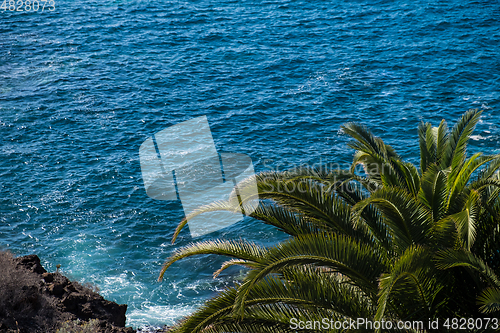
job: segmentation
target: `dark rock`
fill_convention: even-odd
[[[34,273],[41,274],[48,272],[42,267],[39,257],[36,255],[28,255],[22,257],[14,258],[14,260],[17,264],[18,267],[23,267],[29,270]]]
[[[64,288],[65,292],[68,293],[77,292],[77,290],[73,284],[67,284]]]
[[[113,302],[107,301],[101,297],[99,298],[95,298],[87,299],[83,302],[78,303],[79,305],[79,316],[83,318],[95,318],[103,320],[112,324],[116,326],[123,327],[125,326],[126,318],[125,314],[127,309],[127,305],[119,305]]]
[[[99,323],[100,329],[101,327],[102,332],[109,333],[134,333],[137,332],[130,327],[119,327],[111,325],[110,324],[109,322],[103,321],[101,320]]]
[[[39,288],[36,287],[38,286],[23,286],[21,289],[23,292],[25,296],[21,301],[21,303],[28,304],[36,304],[39,299],[39,295],[40,293]]]
[[[50,284],[47,288],[48,292],[52,295],[58,297],[62,296],[64,292],[64,285],[56,282],[57,283]]]
[[[0,332],[22,332],[56,332],[62,322],[77,319],[84,321],[95,319],[99,320],[99,329],[96,333],[135,333],[134,329],[125,327],[127,305],[121,305],[107,300],[93,290],[76,282],[71,281],[59,273],[48,273],[41,265],[40,260],[36,254],[17,258],[9,259],[15,266],[14,271],[22,272],[31,276],[32,285],[25,285],[19,288],[19,296],[12,305],[12,313],[19,312],[28,308],[34,313],[32,318],[19,323],[22,328],[13,327],[12,323],[17,323],[15,315],[6,325],[0,315]],[[38,324],[35,320],[41,316],[45,317],[44,322]]]
[[[48,283],[53,282],[54,278],[53,274],[51,273],[44,273],[43,272],[42,277],[46,283]]]
[[[76,314],[77,314],[79,307],[79,305],[83,304],[87,302],[87,298],[86,295],[77,293],[72,293],[66,296],[65,296],[61,302],[64,307],[64,311],[66,312],[70,312]],[[84,319],[88,319],[92,317],[91,315]]]

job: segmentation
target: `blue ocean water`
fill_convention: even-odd
[[[212,280],[212,274],[224,259],[207,256],[186,259],[170,267],[162,284],[156,281],[163,262],[175,249],[193,242],[187,228],[175,244],[170,244],[172,233],[184,214],[180,202],[156,201],[146,196],[141,176],[138,149],[144,140],[164,128],[206,114],[218,151],[244,153],[251,157],[257,171],[287,168],[301,164],[346,163],[352,159],[352,152],[346,146],[347,139],[338,128],[347,121],[363,122],[411,161],[418,162],[417,124],[423,119],[437,124],[443,117],[451,124],[469,107],[485,110],[471,143],[471,149],[500,153],[500,1],[451,1],[436,3],[425,1],[208,1],[57,1],[53,12],[15,12],[0,10],[0,247],[21,255],[36,253],[50,272],[60,263],[63,272],[76,279],[96,284],[106,298],[128,304],[127,323],[133,326],[170,324],[192,311],[243,274],[235,268]],[[230,227],[195,240],[226,238],[244,238],[270,245],[286,236],[248,218]]]

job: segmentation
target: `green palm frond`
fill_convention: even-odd
[[[445,217],[433,223],[428,235],[430,245],[437,248],[450,248],[454,249],[463,246],[463,243],[462,243],[458,233],[456,224],[454,220],[448,217]]]
[[[254,262],[252,261],[240,259],[230,259],[232,260],[225,261],[218,270],[213,273],[213,278],[217,278],[223,271],[235,265],[244,266],[248,268],[252,268],[256,266]]]
[[[362,212],[368,205],[372,205],[378,209],[383,217],[392,234],[394,243],[401,252],[411,245],[424,242],[425,236],[430,229],[432,218],[430,211],[427,209],[412,196],[405,191],[397,188],[383,188],[371,194],[370,197],[360,202],[353,207],[354,214],[358,221]]]
[[[311,265],[326,267],[335,272],[341,273],[356,283],[360,288],[368,293],[376,289],[377,278],[386,266],[383,252],[363,244],[346,236],[341,236],[329,233],[321,233],[323,234],[299,236],[281,243],[274,247],[268,249],[268,253],[262,262],[259,262],[257,267],[249,271],[243,283],[238,290],[238,294],[235,303],[235,312],[241,315],[243,311],[243,307],[250,291],[256,283],[270,274],[276,273],[294,266]]]
[[[356,150],[350,172],[355,174],[355,169],[357,165],[362,165],[365,173],[367,177],[375,181],[381,181],[387,184],[393,185],[397,183],[397,172],[392,167],[390,163],[391,159],[400,160],[399,156],[392,147],[384,143],[381,138],[376,137],[364,126],[353,123],[348,123],[341,127],[343,132],[352,137],[355,141],[348,143],[348,146]]]
[[[474,172],[484,165],[498,158],[497,156],[481,156],[481,153],[477,153],[470,158],[465,161],[462,166],[458,171],[452,171],[448,179],[449,183],[449,190],[450,194],[448,200],[448,207],[465,188],[469,182]]]
[[[419,201],[429,208],[432,213],[433,221],[438,221],[446,214],[447,210],[448,195],[447,178],[447,174],[438,168],[439,167],[435,164],[428,166],[422,177],[419,193]]]
[[[414,196],[418,194],[420,187],[420,175],[417,169],[413,164],[401,161],[402,160],[391,159],[390,162],[392,169],[396,174],[397,182],[391,182],[391,183],[384,181],[385,177],[386,177],[384,173],[382,176],[383,181],[388,187],[396,186],[401,187]],[[390,179],[392,180],[392,176]]]
[[[268,250],[252,242],[244,241],[245,240],[233,241],[216,240],[214,241],[207,241],[195,243],[179,249],[167,259],[162,269],[158,280],[161,281],[166,270],[175,262],[181,259],[191,256],[205,254],[214,254],[227,256],[247,261],[247,265],[261,261],[266,254]]]
[[[432,257],[430,252],[425,248],[418,246],[413,246],[408,248],[396,261],[390,271],[381,275],[380,280],[378,307],[375,319],[380,320],[384,317],[387,307],[391,305],[391,297],[401,301],[405,298],[410,299],[411,307],[409,311],[418,318],[428,318],[432,317],[434,300],[441,289],[430,276],[429,272],[433,269]]]
[[[203,329],[211,325],[219,319],[230,313],[237,292],[235,288],[230,287],[222,291],[215,297],[207,301],[202,307],[179,323],[172,329],[173,332],[182,333],[190,333],[199,332]]]
[[[380,138],[376,137],[364,126],[358,124],[352,123],[347,123],[341,127],[342,131],[357,141],[349,143],[348,146],[358,151],[362,151],[366,153],[375,157],[379,157],[381,162],[387,161],[388,159],[393,158],[399,159],[399,157],[395,151],[391,146],[385,144]]]
[[[478,218],[479,210],[479,194],[476,190],[471,190],[468,195],[462,211],[446,217],[444,219],[448,221],[452,221],[455,226],[459,236],[459,241],[463,247],[470,250],[474,243],[476,236],[476,230]],[[439,221],[438,224],[442,224]]]
[[[369,318],[373,317],[375,310],[372,300],[373,296],[368,295],[355,285],[351,283],[348,277],[341,275],[323,267],[305,266],[295,266],[291,268],[283,271],[281,280],[288,287],[287,291],[289,295],[309,300],[315,306],[332,310],[336,313],[346,317],[354,318],[358,317]],[[252,293],[261,294],[259,286],[252,288]],[[318,276],[322,276],[321,281],[318,281]],[[274,293],[274,289],[268,292]]]
[[[420,150],[420,159],[421,157],[420,166],[420,170],[422,174],[426,171],[429,165],[436,163],[437,157],[437,141],[435,137],[430,123],[425,123],[421,122],[418,127],[419,140]]]
[[[478,300],[478,304],[481,306],[480,309],[483,313],[489,313],[500,312],[500,289],[491,288],[487,288],[479,295]]]
[[[382,176],[385,172],[386,176],[384,181],[395,182],[394,172],[391,173],[390,166],[382,157],[373,155],[364,151],[359,150],[354,153],[353,162],[351,166],[350,172],[354,174],[358,165],[362,166],[366,177],[372,181],[380,185],[383,185]],[[391,175],[393,179],[388,179]]]
[[[220,293],[174,327],[172,332],[183,333],[192,332],[205,333],[322,332],[319,328],[294,329],[290,322],[298,320],[320,323],[324,317],[339,321],[360,318],[379,320],[424,320],[442,318],[475,318],[484,313],[498,315],[500,307],[500,155],[467,154],[467,144],[482,111],[470,110],[464,114],[450,132],[444,119],[437,128],[428,123],[421,123],[418,128],[420,151],[420,168],[402,160],[394,149],[361,125],[349,123],[341,128],[354,140],[348,145],[355,150],[350,170],[302,167],[286,171],[263,172],[238,183],[228,199],[201,207],[182,220],[174,234],[173,241],[190,219],[206,212],[221,211],[244,213],[289,235],[288,239],[268,248],[246,241],[222,240],[194,243],[176,251],[166,260],[160,275],[160,280],[169,267],[178,260],[195,255],[214,254],[228,257],[213,277],[232,266],[244,266],[244,278]],[[373,329],[330,329],[331,332],[373,332]],[[386,332],[417,332],[417,330],[395,328]]]
[[[174,244],[178,236],[183,228],[187,225],[189,220],[204,213],[210,212],[221,211],[225,211],[233,213],[237,213],[241,214],[241,203],[238,199],[233,197],[228,200],[224,200],[216,201],[212,203],[202,206],[198,208],[183,219],[181,221],[176,228],[172,237],[172,244]]]
[[[366,240],[367,235],[361,230],[356,230],[353,226],[350,206],[343,199],[335,194],[336,188],[327,189],[325,186],[316,184],[308,180],[298,183],[294,181],[281,182],[275,181],[271,181],[266,184],[270,187],[265,191],[259,193],[261,199],[268,199],[273,200],[276,204],[302,216],[307,216],[307,220],[314,225],[324,226],[323,230],[332,230],[344,234],[359,237]]]
[[[449,136],[447,124],[445,120],[443,119],[437,129],[437,137],[436,141],[437,145],[437,151],[436,158],[437,156],[436,164],[438,164],[439,165],[441,161],[444,157],[447,146],[449,142]]]
[[[500,166],[500,158],[498,158],[498,154],[497,157],[490,163],[486,169],[482,170],[482,172],[478,175],[478,179],[488,179],[494,177],[494,178],[498,178],[498,173]]]
[[[473,190],[477,190],[478,192],[482,192],[483,189],[487,188],[490,190],[495,190],[495,192],[493,193],[489,193],[488,197],[489,201],[490,204],[497,200],[498,198],[498,190],[500,187],[500,180],[495,178],[481,178],[471,183],[468,187]]]
[[[317,271],[309,269],[300,270],[287,273],[288,280],[283,280],[276,277],[268,277],[257,283],[251,291],[245,303],[245,318],[254,320],[273,325],[290,323],[291,317],[303,320],[320,320],[324,318],[341,320],[347,317],[341,312],[364,313],[368,316],[372,315],[364,299],[357,294],[354,287],[336,283],[340,278],[330,277],[330,282],[314,289],[314,283],[317,279]],[[232,305],[236,296],[236,289],[230,288],[211,300],[200,309],[183,321],[178,327],[174,328],[174,332],[211,332],[216,327],[220,328],[222,323],[234,325],[242,321],[231,315]],[[353,303],[356,299],[359,303]],[[343,312],[335,311],[337,309]]]
[[[383,187],[383,183],[381,179],[376,179],[372,177],[365,177],[358,175],[352,175],[352,177],[339,184],[335,187],[335,192],[340,196],[344,197],[348,193],[360,189],[364,189],[370,193],[375,191]]]
[[[309,167],[306,166],[302,167],[298,167],[288,170],[279,172],[277,171],[272,171],[262,172],[256,175],[256,182],[264,182],[268,180],[283,181],[298,179],[308,179],[315,180],[321,183],[328,183],[335,180],[343,180],[349,177],[351,173],[347,170],[333,169],[327,166],[323,167]],[[246,184],[244,181],[242,185]]]
[[[300,212],[292,211],[288,209],[269,202],[261,202],[259,206],[250,216],[267,224],[272,225],[284,232],[292,236],[297,236],[303,234],[309,234],[316,233],[322,230],[328,230],[333,231],[331,227],[322,220],[305,217],[304,214],[300,214]]]
[[[480,258],[471,252],[461,249],[458,250],[446,249],[438,252],[435,254],[436,267],[443,270],[458,267],[464,267],[474,271],[480,273],[483,278],[487,280],[490,285],[500,289],[500,280],[496,272],[492,269]],[[470,270],[469,274],[473,274]]]
[[[449,143],[449,136],[446,122],[443,119],[438,127],[432,127],[430,123],[421,123],[418,128],[421,160],[420,169],[421,174],[425,173],[428,167],[433,164],[440,165],[445,153],[447,147]]]
[[[454,127],[449,137],[449,141],[444,152],[440,167],[444,169],[452,166],[452,170],[458,168],[465,159],[467,143],[481,115],[482,111],[474,110],[468,110],[461,118]]]
[[[246,318],[237,320],[226,318],[222,320],[200,332],[205,333],[225,333],[229,332],[248,333],[252,333],[256,332],[263,333],[274,333],[278,332],[289,333],[296,333],[296,330],[291,329],[290,324],[278,322],[274,320],[270,320],[253,318]],[[317,332],[312,330],[303,330],[304,333],[313,332]]]
[[[324,309],[320,307],[306,306],[296,307],[291,304],[277,302],[279,303],[272,303],[261,306],[249,307],[244,318],[255,318],[273,320],[277,321],[285,325],[288,325],[288,328],[295,332],[299,331],[302,332],[321,332],[321,325],[323,318],[326,318],[334,320],[341,320],[345,318],[332,311]],[[293,318],[298,321],[309,322],[311,323],[310,328],[305,327],[299,330],[293,327]],[[316,326],[314,326],[313,322],[316,322]]]
[[[383,247],[389,252],[391,247],[390,242],[390,235],[388,226],[386,225],[380,212],[372,205],[368,205],[360,212],[353,211],[353,218],[357,228],[364,229],[367,234],[371,235],[372,241]],[[362,201],[368,198],[359,187],[353,186],[346,186],[341,189],[335,189],[338,196],[343,198],[349,205],[353,206]],[[363,219],[360,222],[359,218]]]

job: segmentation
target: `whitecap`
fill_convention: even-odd
[[[193,305],[154,305],[149,302],[141,304],[140,307],[127,312],[127,326],[137,327],[138,328],[153,325],[163,326],[164,325],[172,325],[178,320],[194,312],[197,308]]]

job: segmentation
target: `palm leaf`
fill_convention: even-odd
[[[426,249],[420,246],[412,246],[407,249],[395,262],[390,272],[384,274],[380,277],[377,312],[375,316],[375,320],[380,320],[383,318],[388,306],[391,306],[391,300],[397,299],[399,302],[403,301],[405,307],[398,307],[395,302],[392,306],[391,312],[399,312],[402,317],[415,319],[432,318],[437,309],[435,309],[436,304],[435,300],[443,287],[436,283],[436,280],[432,278],[432,272],[434,268],[431,258],[431,253]],[[409,313],[401,313],[403,309]]]
[[[500,311],[500,289],[491,288],[487,288],[482,292],[478,298],[478,304],[481,306],[480,309],[483,313],[492,313]]]
[[[419,201],[429,208],[432,212],[433,221],[438,221],[446,214],[448,198],[447,177],[446,173],[439,169],[436,164],[431,164],[426,170],[422,176],[419,193]]]
[[[471,269],[469,272],[472,276],[472,271],[479,272],[488,282],[492,286],[499,288],[500,286],[500,280],[496,273],[480,258],[474,254],[463,249],[456,250],[448,249],[437,252],[435,256],[436,267],[443,270],[458,267],[465,267]]]
[[[474,243],[476,235],[476,227],[478,218],[479,208],[479,193],[474,190],[470,191],[465,204],[462,211],[446,217],[444,219],[448,221],[452,221],[455,225],[459,236],[459,240],[462,245],[466,249],[470,250]]]
[[[353,207],[354,214],[359,219],[361,212],[370,204],[376,207],[381,213],[393,236],[393,241],[401,252],[411,245],[423,242],[426,234],[429,230],[432,219],[430,212],[412,196],[406,192],[398,188],[383,188],[371,194],[370,197],[360,202]]]
[[[477,153],[465,161],[460,169],[452,171],[448,179],[449,183],[449,190],[450,194],[448,200],[448,206],[450,206],[450,202],[455,201],[456,197],[464,190],[466,186],[474,172],[484,165],[498,158],[498,156],[482,156],[481,157],[482,153]]]
[[[167,259],[160,273],[158,280],[162,280],[165,272],[172,264],[181,259],[191,256],[205,254],[215,254],[227,256],[247,261],[247,265],[260,261],[267,253],[266,249],[252,242],[242,240],[238,241],[230,241],[217,240],[213,241],[207,241],[195,243],[177,250]]]
[[[243,305],[247,298],[250,291],[257,282],[261,280],[269,274],[276,273],[293,266],[310,265],[327,267],[346,276],[353,281],[363,290],[367,292],[376,290],[376,280],[383,270],[385,266],[382,252],[374,251],[374,248],[360,243],[346,236],[323,233],[321,234],[299,236],[281,243],[274,247],[269,248],[269,252],[262,262],[259,262],[258,267],[248,272],[247,276],[239,289],[235,304],[235,312],[241,315],[243,310]]]
[[[450,166],[454,169],[458,168],[465,159],[466,149],[467,143],[481,115],[482,111],[474,110],[468,110],[461,118],[454,127],[449,137],[449,143],[444,151],[443,157],[441,161],[441,168],[445,169]]]
[[[420,169],[421,173],[425,172],[430,164],[436,163],[436,151],[437,149],[432,130],[431,124],[421,122],[418,127],[419,140],[420,152]]]

